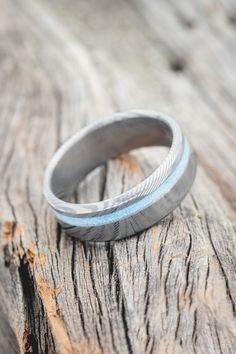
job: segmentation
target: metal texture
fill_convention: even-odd
[[[44,180],[44,193],[57,218],[67,233],[84,241],[105,241],[121,239],[139,232],[156,223],[177,207],[188,191],[192,184],[196,173],[196,158],[181,130],[173,119],[162,114],[149,111],[131,111],[116,114],[84,129],[73,136],[59,148],[48,165]],[[168,154],[159,167],[146,179],[130,190],[116,197],[95,203],[81,204],[75,204],[65,201],[73,192],[78,184],[89,172],[109,159],[136,148],[155,145],[171,147]]]

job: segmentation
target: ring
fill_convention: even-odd
[[[186,195],[194,180],[196,173],[196,156],[175,120],[165,115],[151,111],[131,111],[115,114],[108,118],[86,127],[67,140],[58,150],[49,163],[44,176],[44,194],[58,221],[62,226],[66,233],[84,241],[105,241],[116,240],[139,233],[159,221],[175,209]],[[71,203],[67,201],[78,185],[85,177],[91,171],[108,160],[134,149],[148,146],[163,146],[170,147],[167,156],[153,173],[136,186],[116,197],[93,203],[79,204]]]

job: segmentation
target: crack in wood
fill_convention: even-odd
[[[213,249],[216,257],[225,282],[226,292],[231,304],[233,315],[236,316],[235,306],[235,302],[233,298],[230,290],[229,281],[225,270],[223,266],[219,255],[217,251],[213,242],[212,236],[211,232],[207,215],[206,215],[205,219],[206,223],[206,226],[210,242]]]

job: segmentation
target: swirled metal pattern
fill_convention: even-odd
[[[67,233],[82,240],[93,241],[103,241],[119,239],[139,232],[154,224],[174,209],[181,201],[193,183],[196,171],[196,159],[189,145],[180,128],[173,119],[160,113],[149,111],[131,111],[113,115],[82,130],[73,136],[59,148],[48,165],[45,175],[44,184],[44,193],[57,218]],[[79,182],[93,169],[107,160],[135,148],[156,145],[166,146],[170,148],[166,157],[158,168],[142,182],[128,191],[116,197],[95,203],[81,204],[70,203],[65,200],[75,189]]]

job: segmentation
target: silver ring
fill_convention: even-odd
[[[85,241],[104,241],[115,240],[130,236],[146,229],[160,220],[176,208],[180,203],[193,183],[196,173],[196,157],[177,123],[171,118],[163,114],[150,111],[131,111],[117,114],[89,126],[80,131],[67,140],[58,150],[50,161],[45,173],[44,182],[44,195],[51,206],[57,219],[68,234]],[[66,201],[86,175],[95,168],[110,159],[136,148],[155,145],[166,146],[170,148],[166,157],[158,168],[142,182],[128,191],[116,197],[95,203],[81,204],[70,203]]]

